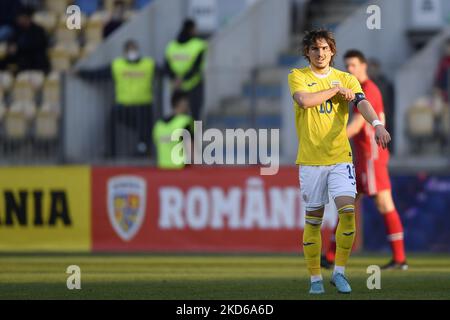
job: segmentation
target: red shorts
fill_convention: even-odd
[[[387,163],[377,160],[365,159],[361,159],[361,161],[356,161],[355,167],[357,192],[372,196],[383,190],[390,190],[391,186]]]

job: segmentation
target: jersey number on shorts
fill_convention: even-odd
[[[351,165],[347,165],[347,167],[349,174],[348,178],[351,180],[353,180],[355,179],[355,170],[354,165],[350,166]],[[352,183],[352,185],[355,185],[356,182],[354,180]]]
[[[330,114],[331,113],[333,108],[332,101],[330,99],[323,103],[322,104],[321,103],[319,112],[323,114],[326,113]]]

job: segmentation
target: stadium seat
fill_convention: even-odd
[[[26,81],[16,81],[15,83],[12,91],[13,101],[18,102],[29,102],[34,101],[35,97],[36,90],[34,88],[32,84]]]
[[[14,105],[16,106],[11,106],[8,112],[6,112],[4,122],[5,135],[8,140],[19,140],[25,138],[27,133],[28,125],[28,121],[24,111],[20,105]]]
[[[10,107],[9,111],[13,113],[22,113],[26,120],[31,120],[35,117],[36,113],[36,104],[32,101],[19,100],[15,100]]]
[[[118,0],[105,0],[103,1],[104,7],[104,9],[108,11],[109,12],[113,11],[114,6],[114,2]],[[131,7],[133,0],[123,0],[127,8],[131,8]]]
[[[413,138],[429,138],[433,135],[434,129],[434,115],[432,109],[426,104],[425,100],[421,100],[409,109],[407,113],[407,124],[409,135]]]
[[[435,133],[435,116],[433,111],[431,107],[428,102],[428,98],[420,98],[407,112],[406,118],[407,124],[406,126],[407,130],[408,136],[411,142],[410,146],[413,153],[418,153],[424,150],[425,143],[433,140]]]
[[[71,60],[71,62],[75,61],[79,58],[81,50],[80,45],[78,41],[73,41],[69,42],[58,43],[54,46],[57,47],[64,48],[64,49],[67,53],[69,56]]]
[[[48,103],[49,104],[59,104],[60,102],[60,82],[59,73],[57,72],[51,72],[46,79],[44,83],[42,94],[42,100],[44,104]]]
[[[70,4],[73,1],[71,0],[45,0],[45,8],[49,11],[53,12],[57,14],[61,14],[65,13],[67,8]]]
[[[0,42],[0,60],[4,58],[7,54],[7,43],[5,42]]]
[[[58,135],[58,131],[59,115],[57,112],[43,108],[43,109],[39,110],[36,116],[35,121],[35,130],[34,135],[37,140],[52,140],[56,139]]]
[[[55,39],[57,43],[63,43],[74,42],[78,41],[78,37],[79,33],[75,30],[71,30],[66,27],[66,25],[59,25],[56,30],[55,35]]]
[[[94,15],[88,20],[84,33],[85,41],[88,42],[98,42],[102,41],[103,37],[104,17],[100,15]]]
[[[35,91],[40,90],[42,87],[44,83],[45,75],[42,71],[32,70],[34,71],[23,71],[17,74],[16,78],[15,83],[26,83],[30,84]]]
[[[6,71],[0,71],[0,86],[3,90],[5,92],[9,91],[11,88],[14,82],[14,77],[10,72]]]
[[[61,114],[61,110],[60,103],[59,101],[55,102],[47,101],[42,104],[39,110],[40,111],[44,111],[48,113],[52,113],[58,116],[58,118]]]
[[[76,0],[74,4],[78,5],[83,13],[89,16],[93,14],[100,9],[100,0]]]
[[[50,34],[54,32],[57,22],[57,17],[58,17],[56,13],[49,11],[39,11],[33,14],[33,21],[38,25],[42,27]]]
[[[61,46],[57,46],[52,48],[49,50],[49,56],[52,68],[52,70],[57,71],[67,71],[70,69],[71,65],[71,57],[70,53],[65,47]]]

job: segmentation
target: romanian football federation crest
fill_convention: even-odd
[[[144,179],[134,176],[118,176],[109,179],[107,186],[108,190],[107,199],[108,216],[112,226],[115,231],[123,240],[128,241],[133,238],[141,226],[144,219],[146,203],[146,183]]]

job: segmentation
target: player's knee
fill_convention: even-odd
[[[344,215],[354,215],[355,211],[355,206],[352,204],[348,204],[350,205],[345,205],[339,208],[338,211],[339,216]]]
[[[323,218],[324,212],[324,206],[319,206],[315,207],[310,206],[306,207],[306,216],[316,217],[319,218]]]
[[[345,205],[338,209],[339,219],[339,223],[341,227],[347,236],[348,235],[353,235],[351,234],[355,232],[355,209],[354,205]]]

